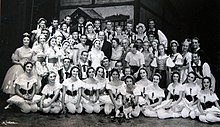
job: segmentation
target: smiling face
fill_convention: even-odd
[[[183,43],[182,44],[182,51],[184,52],[188,52],[189,48],[189,43],[185,42]]]
[[[161,56],[163,56],[165,53],[164,46],[160,45],[159,44],[158,51]]]
[[[46,39],[45,35],[42,35],[42,33],[39,37],[39,42],[43,44],[45,43]]]
[[[133,86],[133,82],[132,78],[128,78],[125,80],[125,84],[129,87],[132,87]]]
[[[53,72],[49,74],[48,79],[50,85],[51,83],[51,85],[55,83],[56,78],[56,74]]]
[[[87,28],[88,32],[91,33],[93,32],[93,26],[91,25],[90,24]]]
[[[118,45],[119,44],[115,41],[117,40],[112,40],[112,45],[113,47],[117,47]]]
[[[69,69],[71,64],[70,60],[71,61],[70,59],[65,59],[64,58],[63,63],[64,68]]]
[[[149,24],[149,28],[151,28],[151,29],[155,27],[155,22],[153,21],[149,21],[148,26]]]
[[[72,73],[72,77],[77,78],[78,76],[79,71],[78,68],[73,68],[71,72]]]
[[[99,49],[100,49],[101,43],[101,42],[97,40],[97,41],[94,42],[94,48]]]
[[[56,38],[52,38],[50,41],[50,46],[53,47],[57,44],[56,42]]]
[[[30,38],[28,37],[24,37],[23,40],[23,45],[25,46],[29,46],[30,40]]]
[[[177,51],[177,44],[176,43],[172,43],[171,48],[173,53],[176,53]]]
[[[195,78],[196,78],[194,74],[190,73],[189,73],[187,77],[187,81],[190,83],[194,82]]]
[[[97,76],[104,77],[104,69],[103,68],[99,68],[97,71]]]
[[[119,77],[119,75],[117,71],[113,71],[112,74],[112,78],[114,79],[118,79]]]
[[[203,87],[206,89],[210,89],[211,84],[210,80],[205,78],[204,80],[203,78]]]
[[[147,77],[147,72],[143,69],[141,69],[139,73],[140,73],[140,76],[142,79]]]
[[[25,72],[30,73],[31,73],[33,66],[33,65],[29,63],[30,64],[26,64],[25,68]]]
[[[155,75],[153,77],[153,83],[158,85],[160,81],[160,80],[159,76]]]
[[[125,71],[125,75],[131,75],[131,69],[130,68],[126,68]]]
[[[89,78],[93,78],[95,74],[95,70],[93,68],[89,68],[88,71],[88,76]]]
[[[149,48],[149,43],[147,42],[146,41],[143,45],[143,48],[146,52]]]
[[[101,24],[102,23],[98,20],[97,19],[94,23],[94,25],[96,28],[100,28]]]

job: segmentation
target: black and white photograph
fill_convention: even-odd
[[[0,89],[0,127],[71,127],[187,127],[219,127],[220,119],[220,25],[220,0],[214,0],[89,0],[0,0]]]

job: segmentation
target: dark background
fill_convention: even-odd
[[[216,92],[220,98],[220,85],[219,81],[220,73],[220,51],[218,50],[220,47],[220,38],[219,33],[220,25],[219,27],[220,21],[219,0],[196,0],[192,2],[188,0],[184,3],[182,1],[165,0],[170,2],[171,1],[172,5],[166,4],[162,9],[171,11],[172,15],[168,12],[163,15],[165,16],[158,19],[161,20],[159,27],[166,34],[168,39],[176,39],[182,41],[184,38],[196,36],[200,38],[201,48],[204,49],[211,61],[211,65],[212,71],[217,81],[216,88]],[[11,55],[16,49],[22,45],[21,34],[26,31],[30,32],[31,30],[36,29],[36,23],[38,18],[43,17],[48,19],[48,27],[50,24],[50,19],[55,16],[59,18],[59,0],[0,0],[1,9],[0,12],[0,33],[0,74],[0,83],[2,83],[4,76],[11,65]],[[140,21],[146,23],[145,19],[143,19],[142,12],[139,7],[145,8],[139,4],[141,0],[137,0],[134,2],[135,8],[135,23]],[[158,0],[152,1],[152,5],[156,5]],[[157,6],[151,10],[157,11]],[[164,19],[170,19],[168,20],[162,20]]]

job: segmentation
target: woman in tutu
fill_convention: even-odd
[[[144,115],[144,116],[151,117],[156,117],[158,116],[157,111],[161,108],[160,106],[162,102],[162,99],[165,98],[165,91],[159,87],[159,83],[161,78],[161,75],[157,73],[155,75],[154,73],[153,79],[153,83],[152,83],[145,87],[146,91],[145,89],[144,95],[146,99],[146,103],[143,107],[142,112]]]
[[[24,65],[24,73],[18,76],[14,83],[15,83],[16,95],[13,96],[7,100],[8,103],[17,105],[21,110],[22,112],[27,113],[32,112],[36,112],[39,108],[37,105],[37,104],[40,100],[41,96],[35,94],[36,92],[37,77],[32,74],[33,64],[30,62],[26,62]]]
[[[83,107],[85,108],[85,112],[90,113],[94,113],[92,112],[99,113],[101,109],[100,107],[99,98],[99,92],[98,81],[94,78],[95,74],[95,69],[93,67],[89,67],[91,68],[88,68],[87,73],[87,79],[84,80],[85,84],[83,87],[82,92],[82,98],[83,96],[82,101]]]
[[[62,109],[62,104],[60,100],[59,101],[60,95],[60,90],[62,87],[63,86],[55,81],[57,74],[55,72],[51,71],[50,70],[48,77],[47,76],[48,82],[44,87],[42,91],[41,90],[42,96],[40,102],[40,110],[45,113],[56,113],[56,114],[60,112]]]
[[[218,103],[218,99],[219,100],[217,96],[211,89],[211,78],[207,77],[204,77],[202,80],[202,89],[197,96],[198,98],[198,110],[196,110],[198,117],[199,115],[199,120],[203,122],[220,122],[220,107]]]
[[[66,108],[70,113],[74,114],[75,112],[80,113],[81,113],[83,109],[81,101],[82,89],[86,84],[82,81],[81,80],[81,74],[80,70],[77,66],[73,66],[70,72],[71,72],[71,77],[64,80],[63,85],[62,103],[63,110],[64,114],[66,112]]]
[[[173,72],[171,78],[172,83],[170,83],[167,89],[168,90],[168,94],[166,99],[165,101],[169,101],[169,103],[168,103],[161,108],[161,109],[157,111],[159,119],[160,118],[162,119],[169,118],[175,117],[173,118],[179,117],[181,116],[181,112],[184,106],[183,99],[183,95],[184,89],[182,83],[180,83],[180,74],[177,72]],[[164,103],[166,102],[162,102]]]
[[[103,60],[104,56],[105,56],[103,51],[101,51],[101,46],[100,48],[101,44],[101,40],[99,39],[95,39],[93,42],[93,46],[91,50],[88,55],[88,60],[91,61],[91,67],[93,67],[95,69],[99,66],[101,65],[101,61]]]
[[[104,105],[104,110],[105,114],[110,114],[114,108],[116,112],[121,106],[122,108],[122,95],[120,93],[121,88],[123,83],[124,82],[119,79],[120,75],[118,70],[113,68],[111,71],[110,76],[112,80],[106,85],[106,88],[108,92],[108,95],[102,96],[100,98],[101,102],[104,102],[105,106]]]
[[[184,105],[185,105],[181,113],[182,117],[185,118],[189,117],[191,113],[191,117],[193,117],[191,111],[194,111],[192,110],[196,109],[198,100],[196,96],[199,92],[200,92],[201,88],[198,84],[195,83],[196,78],[196,74],[193,72],[189,72],[187,79],[187,82],[183,84],[184,92],[183,99],[184,97]]]
[[[32,61],[33,52],[29,46],[30,40],[30,35],[28,33],[24,33],[23,36],[23,46],[19,48],[17,48],[15,52],[12,55],[12,61],[14,65],[8,70],[6,74],[2,85],[2,89],[4,93],[12,95],[15,94],[15,89],[14,82],[20,74],[24,73],[24,71],[22,67],[26,61]]]
[[[135,81],[133,77],[129,75],[125,77],[124,83],[120,91],[120,92],[123,96],[123,112],[125,116],[126,119],[128,119],[132,117],[132,116],[134,117],[138,117],[140,113],[141,109],[139,105],[138,99],[141,94],[141,92],[140,92],[138,87],[135,85]],[[128,114],[128,109],[130,109],[129,113]],[[116,114],[117,116],[117,111]]]

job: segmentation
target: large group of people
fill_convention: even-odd
[[[180,44],[177,40],[168,41],[164,33],[157,28],[155,19],[149,19],[146,24],[138,23],[133,30],[132,22],[127,22],[126,27],[118,26],[113,27],[112,21],[106,21],[106,28],[101,27],[102,21],[98,19],[93,22],[86,21],[84,17],[79,17],[76,24],[72,24],[72,18],[67,15],[61,22],[56,18],[52,19],[51,26],[47,27],[47,20],[43,18],[38,19],[37,28],[30,33],[24,33],[22,37],[23,46],[19,48],[12,54],[11,58],[14,65],[10,68],[6,74],[2,87],[3,92],[9,95],[8,104],[5,109],[9,108],[13,103],[17,106],[25,113],[33,112],[54,113],[52,114],[67,113],[74,114],[83,112],[90,113],[98,113],[102,112],[113,117],[119,118],[123,117],[127,119],[138,117],[141,113],[147,117],[156,117],[161,119],[182,117],[194,119],[198,117],[201,122],[220,122],[220,107],[218,103],[218,98],[215,93],[215,79],[212,75],[208,58],[205,53],[200,47],[200,41],[197,37],[184,39]]]

